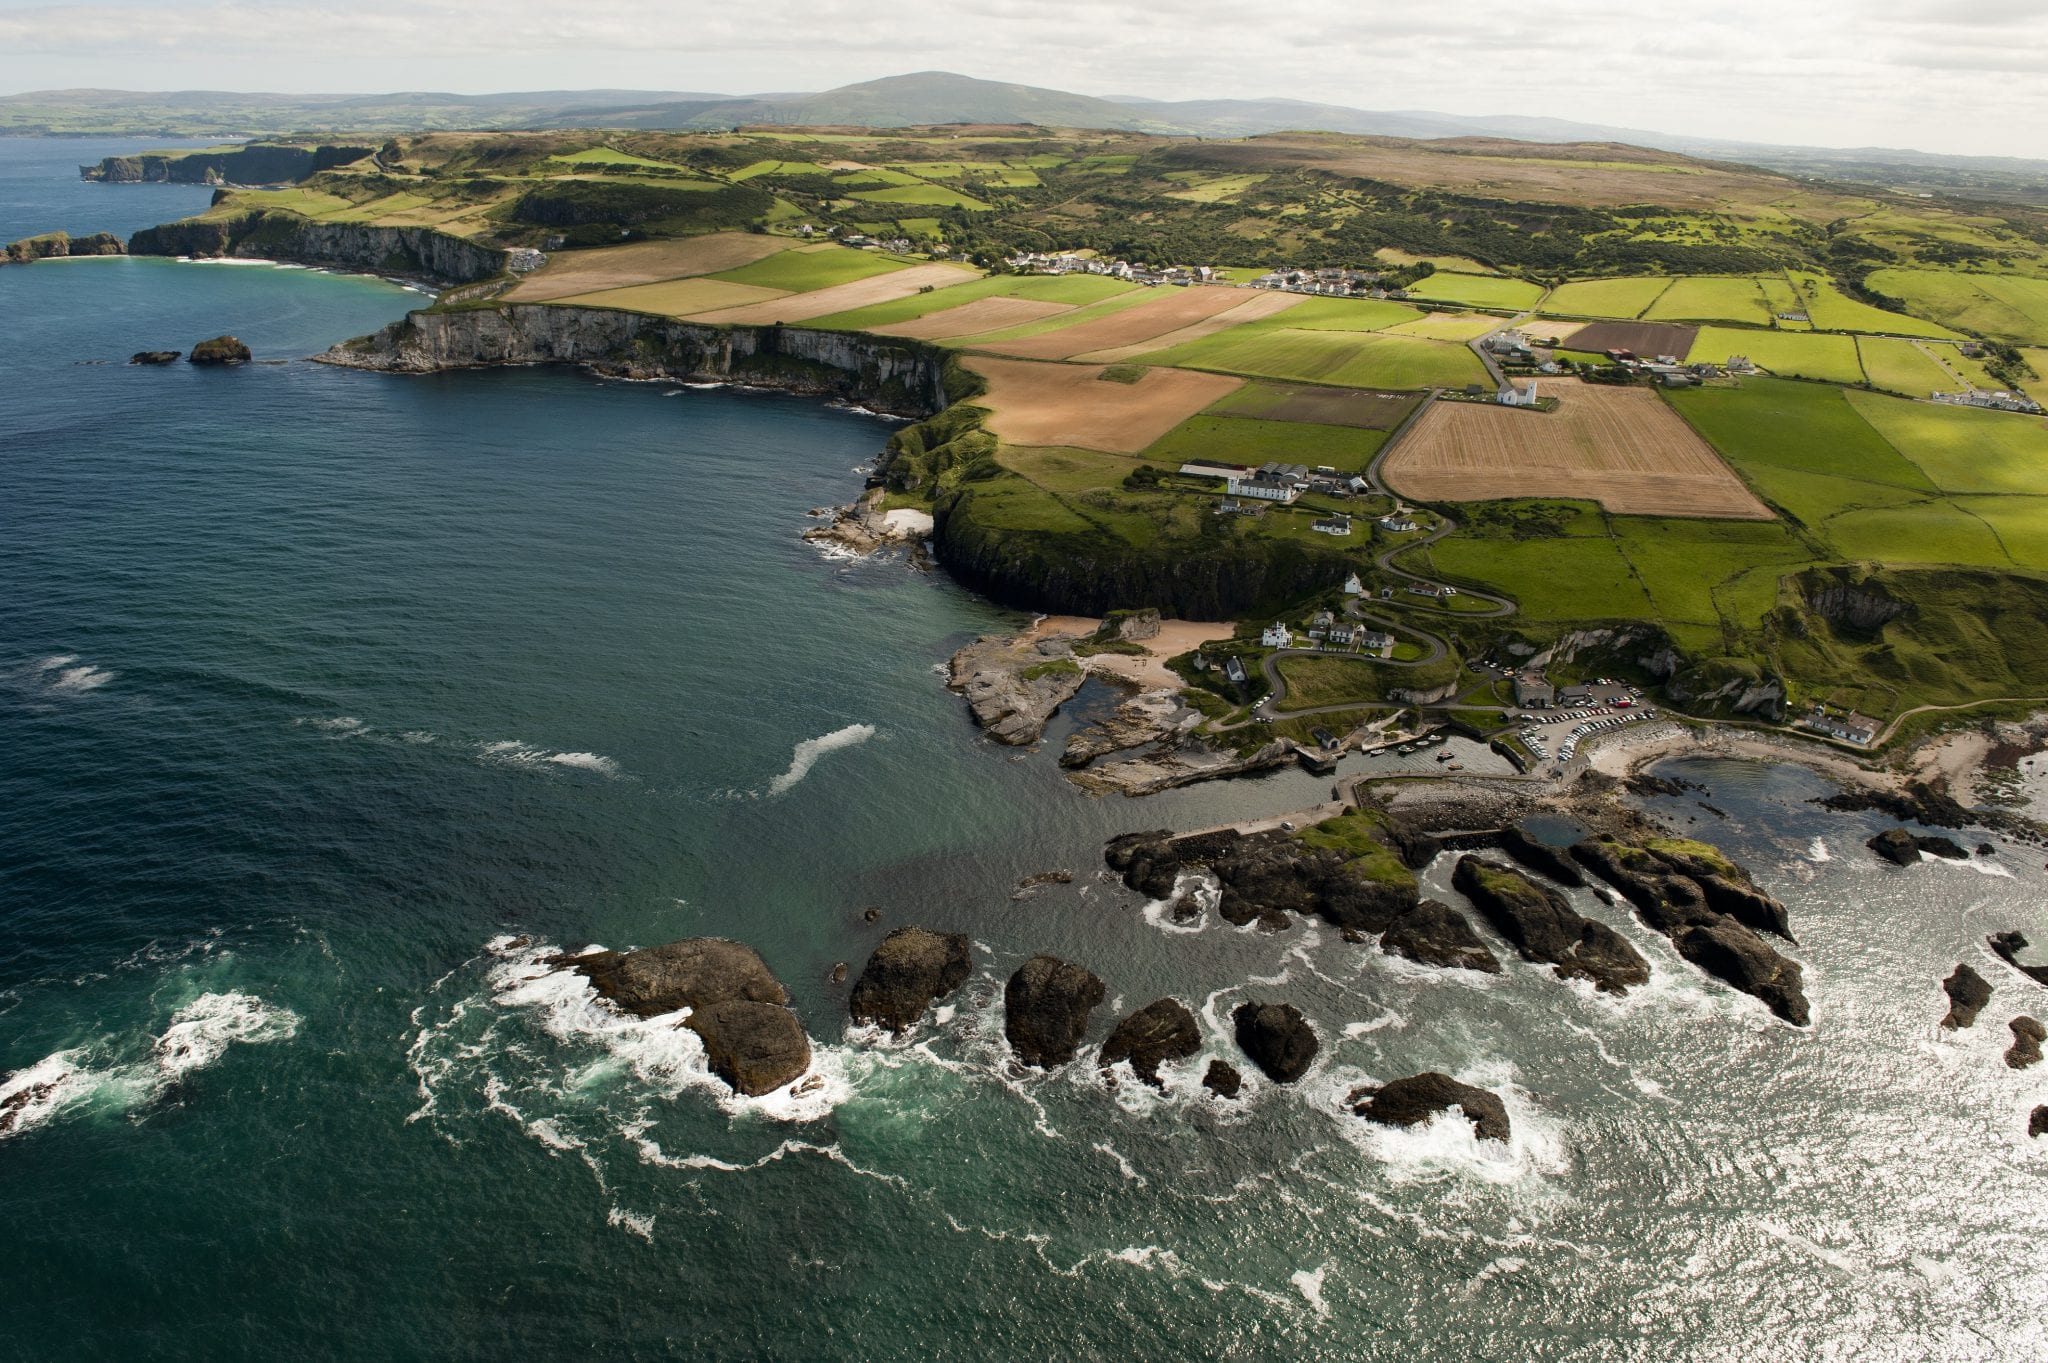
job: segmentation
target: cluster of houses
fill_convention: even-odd
[[[1263,631],[1260,640],[1262,646],[1283,649],[1311,646],[1321,651],[1348,651],[1386,657],[1396,644],[1392,635],[1340,617],[1330,610],[1321,610],[1312,617],[1304,633],[1304,645],[1297,645],[1292,631],[1284,622],[1275,622]]]
[[[1256,468],[1204,460],[1194,460],[1182,465],[1178,471],[1185,476],[1209,479],[1225,479],[1227,499],[1218,514],[1256,514],[1256,508],[1246,508],[1238,499],[1259,503],[1291,504],[1307,491],[1346,497],[1366,490],[1370,486],[1361,475],[1346,475],[1324,465],[1312,470],[1304,465],[1271,461]],[[1349,517],[1343,517],[1344,529],[1325,532],[1349,534]]]
[[[1406,290],[1384,288],[1381,284],[1382,275],[1377,272],[1344,268],[1309,269],[1294,267],[1279,267],[1251,281],[1251,287],[1270,290],[1336,297],[1406,298]]]
[[[1008,268],[1017,273],[1057,275],[1074,274],[1099,275],[1137,284],[1186,286],[1216,282],[1222,277],[1216,268],[1208,266],[1153,266],[1142,262],[1112,261],[1071,252],[1050,254],[1023,252],[1007,259]]]
[[[856,233],[839,236],[839,244],[850,248],[882,251],[894,253],[907,253],[913,249],[913,243],[906,237],[879,238]],[[810,232],[800,230],[800,235],[808,236]]]
[[[2042,414],[2042,406],[2022,392],[2002,390],[1971,390],[1957,393],[1931,393],[1931,400],[1938,403],[2028,414]]]
[[[1843,714],[1832,713],[1820,704],[1815,704],[1810,713],[1798,722],[1801,726],[1827,737],[1861,746],[1868,746],[1875,738],[1881,727],[1880,721],[1853,711]]]
[[[1732,354],[1723,366],[1709,362],[1686,362],[1673,355],[1659,355],[1649,359],[1644,359],[1625,349],[1611,349],[1604,353],[1613,364],[1634,374],[1646,375],[1668,389],[1699,386],[1706,380],[1725,376],[1752,374],[1758,372],[1757,366],[1746,356]]]

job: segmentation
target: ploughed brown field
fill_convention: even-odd
[[[1651,390],[1543,380],[1543,391],[1562,400],[1552,413],[1463,402],[1434,402],[1382,467],[1382,476],[1393,490],[1421,501],[1470,501],[1520,497],[1592,499],[1615,513],[1733,519],[1772,520],[1772,514],[1704,441]]]
[[[1234,288],[1197,286],[1185,288],[1166,286],[1157,290],[1158,296],[1100,317],[1054,331],[1012,341],[998,342],[980,348],[1018,357],[1057,360],[1092,352],[1156,342],[1158,338],[1246,303],[1247,291]],[[1157,348],[1156,344],[1145,344],[1140,352]]]
[[[1305,300],[1306,295],[1272,292],[1252,293],[1237,305],[1190,324],[1140,342],[1083,353],[1076,357],[1093,362],[1114,363],[1133,359],[1150,352],[1196,341],[1238,325],[1263,319],[1284,311]]]
[[[736,269],[787,249],[788,240],[752,233],[722,233],[670,241],[656,241],[554,254],[549,263],[504,295],[509,301],[538,302]]]
[[[1243,381],[1234,377],[1173,369],[1150,369],[1135,384],[1102,380],[1103,366],[1024,361],[975,354],[964,362],[988,381],[988,391],[974,402],[989,409],[988,428],[1004,443],[1023,446],[1069,446],[1115,453],[1138,453],[1188,418],[1240,387]]]
[[[940,289],[980,277],[977,271],[944,263],[915,266],[805,293],[795,294],[769,301],[696,314],[691,320],[703,322],[760,325],[807,320],[914,295],[927,285]]]
[[[1660,323],[1603,321],[1589,324],[1576,331],[1570,338],[1569,349],[1600,354],[1613,349],[1625,349],[1645,359],[1667,354],[1683,360],[1690,350],[1698,331],[1697,327]],[[1530,324],[1530,330],[1539,331],[1549,323],[1540,321]]]
[[[1021,298],[998,298],[981,299],[938,311],[916,319],[868,328],[878,334],[928,340],[941,340],[999,330],[1032,322],[1074,310],[1074,305]]]

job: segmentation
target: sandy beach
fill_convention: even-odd
[[[1105,653],[1075,660],[1092,673],[1115,677],[1145,689],[1181,688],[1182,680],[1165,666],[1165,660],[1212,642],[1231,638],[1234,628],[1227,623],[1162,620],[1159,633],[1151,639],[1135,641],[1147,650],[1144,655]],[[1081,639],[1093,634],[1101,625],[1101,619],[1075,616],[1044,616],[1035,621],[1024,636],[1032,640],[1059,637]]]

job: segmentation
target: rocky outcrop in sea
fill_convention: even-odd
[[[2023,1015],[2011,1019],[2009,1026],[2015,1040],[2002,1057],[2009,1068],[2017,1069],[2028,1068],[2042,1059],[2042,1043],[2048,1039],[2048,1029],[2037,1019]]]
[[[1462,913],[1436,900],[1425,900],[1394,918],[1380,938],[1381,950],[1433,967],[1467,969],[1490,974],[1501,974],[1502,966]]]
[[[1949,977],[1942,982],[1943,991],[1950,1001],[1950,1006],[1940,1025],[1948,1029],[1959,1029],[1971,1027],[1992,996],[1991,986],[1968,963],[1959,963]]]
[[[1551,965],[1562,979],[1587,979],[1603,992],[1622,993],[1649,980],[1648,962],[1614,929],[1578,913],[1555,891],[1513,870],[1468,855],[1461,857],[1453,873],[1453,886],[1470,899],[1489,923],[1515,946],[1524,959]]]
[[[1005,1035],[1019,1060],[1025,1064],[1049,1070],[1074,1059],[1085,1032],[1091,1011],[1106,999],[1104,982],[1084,967],[1048,955],[1038,955],[1025,962],[1010,978],[1005,988]]]
[[[1472,1122],[1478,1138],[1506,1143],[1511,1137],[1511,1121],[1504,1102],[1496,1095],[1433,1070],[1378,1086],[1364,1085],[1350,1092],[1346,1101],[1355,1115],[1387,1126],[1410,1127],[1426,1122],[1442,1111],[1456,1110]]]
[[[915,926],[896,929],[887,936],[870,957],[852,991],[848,1007],[854,1022],[880,1025],[899,1035],[913,1027],[935,1001],[951,994],[966,980],[972,969],[969,938],[962,934],[939,934]]]
[[[788,993],[752,947],[723,939],[694,938],[629,952],[605,951],[558,959],[557,963],[587,977],[600,996],[627,1013],[644,1018],[690,1009],[683,1023],[702,1038],[711,1070],[736,1090],[751,1097],[769,1093],[799,1078],[811,1064],[810,1041],[788,1004]]]
[[[252,358],[252,353],[248,346],[232,335],[224,335],[196,343],[191,351],[187,361],[193,365],[231,367],[249,363]]]
[[[985,636],[955,653],[950,662],[949,687],[963,695],[976,722],[991,739],[1009,746],[1027,746],[1038,741],[1051,717],[1082,688],[1087,675],[1071,657],[1071,641],[1061,639],[1034,641],[1021,637]]]
[[[1255,922],[1271,932],[1287,928],[1296,916],[1319,916],[1339,928],[1382,933],[1399,915],[1415,907],[1419,897],[1414,879],[1389,850],[1379,879],[1355,874],[1353,853],[1311,846],[1292,834],[1277,830],[1248,834],[1226,829],[1182,837],[1165,830],[1120,836],[1106,845],[1105,859],[1129,887],[1155,900],[1173,899],[1183,872],[1200,871],[1214,876],[1222,888],[1217,912],[1228,922],[1240,926]]]
[[[1306,1073],[1321,1047],[1318,1038],[1302,1013],[1293,1004],[1246,1002],[1232,1011],[1232,1022],[1237,1045],[1270,1080],[1283,1084],[1296,1082]]]
[[[1101,1048],[1099,1063],[1104,1070],[1127,1060],[1138,1077],[1156,1087],[1163,1085],[1158,1072],[1162,1063],[1187,1059],[1199,1052],[1201,1040],[1195,1016],[1182,1002],[1169,997],[1154,1001],[1120,1021]]]

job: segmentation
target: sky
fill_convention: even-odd
[[[16,0],[0,0],[0,93],[67,87],[347,92],[624,88],[741,94],[811,90],[931,68],[1085,93],[1170,99],[1281,96],[1361,107],[1475,115],[1532,114],[1732,140],[2048,158],[2048,3],[2038,0],[1713,0],[1704,6],[1356,0],[1151,0],[753,0],[723,7],[668,0]]]

